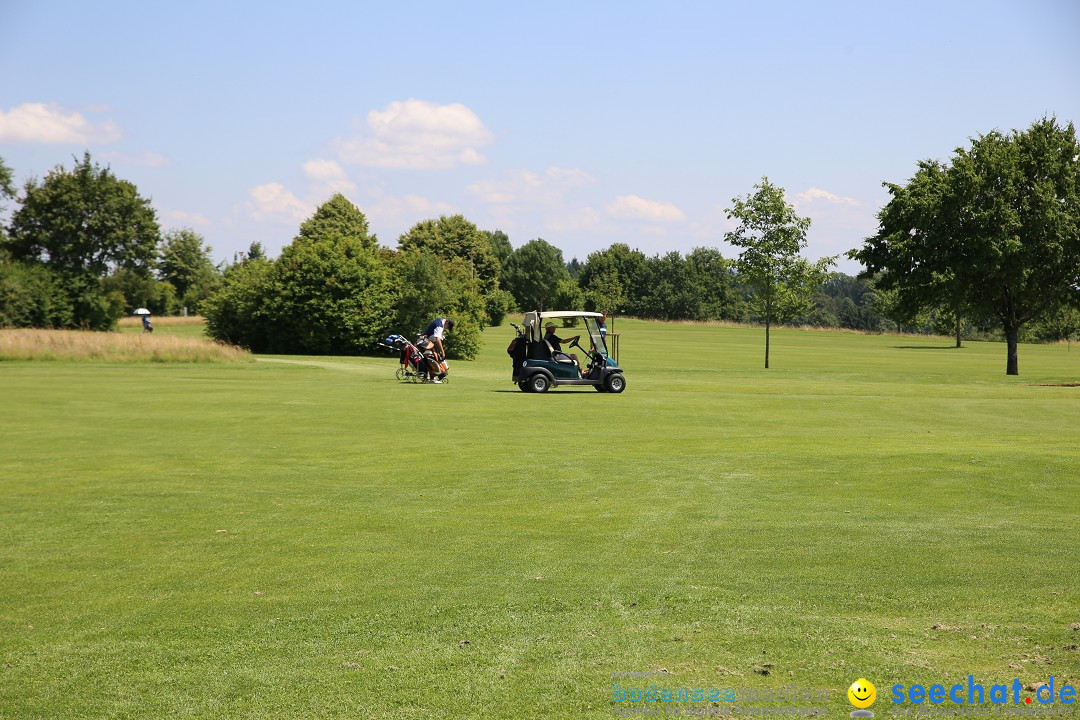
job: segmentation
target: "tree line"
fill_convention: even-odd
[[[0,325],[110,329],[121,316],[142,305],[160,316],[186,311],[206,315],[211,336],[261,352],[317,354],[365,353],[390,332],[414,334],[434,316],[452,316],[457,324],[447,347],[453,357],[475,357],[482,327],[500,324],[508,313],[539,309],[582,309],[660,320],[755,322],[765,325],[768,367],[768,327],[780,323],[870,331],[902,331],[1007,340],[1009,373],[1015,372],[1017,341],[1070,339],[1080,328],[1080,153],[1073,128],[1045,118],[1023,133],[981,135],[946,164],[925,160],[907,185],[885,184],[893,199],[879,212],[879,231],[848,255],[867,269],[856,277],[829,271],[832,257],[813,263],[801,258],[810,219],[797,217],[781,189],[763,178],[746,197],[734,198],[726,214],[739,224],[724,239],[741,252],[731,260],[709,246],[650,256],[621,242],[568,262],[559,249],[539,237],[514,248],[505,232],[483,230],[460,215],[420,221],[399,238],[395,250],[380,245],[362,211],[338,193],[319,206],[275,260],[258,243],[217,267],[203,238],[188,228],[162,232],[150,203],[134,187],[85,155],[70,170],[59,167],[15,193],[11,172],[0,159],[0,203],[18,202],[6,227],[0,227]]]
[[[69,169],[56,167],[42,181],[28,180],[19,199],[12,182],[12,173],[0,157],[0,199],[20,201],[6,228],[0,225],[0,327],[76,328],[98,330],[112,329],[119,317],[142,306],[159,315],[179,314],[184,308],[197,314],[205,300],[221,286],[221,275],[211,259],[211,249],[201,236],[187,229],[162,232],[150,202],[139,195],[134,184],[116,177],[110,169],[93,162],[88,152]]]

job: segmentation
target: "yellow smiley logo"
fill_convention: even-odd
[[[865,709],[872,705],[876,699],[876,689],[874,685],[864,678],[860,678],[853,683],[849,688],[848,695],[849,700],[854,707],[861,709]]]

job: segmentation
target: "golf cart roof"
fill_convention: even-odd
[[[525,313],[523,320],[526,337],[531,341],[541,341],[543,334],[543,329],[547,321],[562,318],[601,318],[603,313],[580,311],[550,311],[538,312],[534,311]]]
[[[543,311],[538,314],[540,319],[574,317],[600,317],[604,314],[596,312],[576,311]]]

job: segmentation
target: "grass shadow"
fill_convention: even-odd
[[[944,346],[923,346],[894,346],[895,349],[912,350],[954,350],[965,349],[962,347],[959,348],[954,345]]]

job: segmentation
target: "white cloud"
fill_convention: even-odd
[[[162,212],[163,218],[173,225],[187,227],[205,227],[213,224],[211,220],[201,213],[190,213],[178,210],[166,210]]]
[[[306,175],[314,180],[327,181],[335,181],[347,179],[346,173],[337,162],[332,160],[318,159],[314,159],[307,162],[303,165],[303,169]]]
[[[841,256],[848,250],[861,244],[862,239],[873,233],[876,223],[875,210],[871,203],[861,201],[855,198],[841,195],[816,187],[811,187],[804,191],[791,195],[788,199],[800,214],[811,218],[812,224],[807,234],[807,256],[814,259],[826,256],[841,255],[836,268],[847,273],[857,272],[860,267],[857,262],[847,260]]]
[[[666,202],[649,200],[635,195],[618,196],[607,208],[608,213],[615,218],[634,220],[643,220],[653,222],[677,222],[685,220],[685,214],[674,204]]]
[[[357,188],[356,184],[349,180],[348,176],[338,163],[332,160],[314,159],[305,163],[303,167],[306,176],[317,183],[313,192],[320,196],[331,196],[336,193],[347,195],[355,192]]]
[[[541,173],[525,170],[510,171],[498,180],[488,180],[475,183],[467,187],[467,191],[473,194],[486,203],[497,205],[542,206],[549,207],[561,204],[567,191],[595,183],[596,179],[581,169],[552,167]]]
[[[791,198],[792,204],[797,207],[810,204],[821,201],[829,204],[838,205],[860,206],[860,204],[856,199],[849,197],[837,195],[826,190],[814,187],[810,187],[805,192],[794,194]]]
[[[442,105],[415,99],[404,101],[394,101],[383,110],[373,110],[368,113],[366,123],[356,137],[336,140],[336,145],[341,159],[346,162],[372,167],[420,169],[431,168],[450,168],[465,165],[486,165],[487,159],[476,149],[494,142],[494,135],[471,109],[459,103]]]
[[[0,111],[0,141],[51,144],[75,144],[82,145],[111,143],[121,139],[123,135],[119,128],[110,120],[95,124],[89,121],[79,112],[66,110],[56,105],[39,103],[24,103],[7,112]]]
[[[509,233],[572,232],[596,229],[599,222],[598,213],[581,200],[574,191],[595,184],[598,180],[584,170],[573,168],[550,167],[542,172],[521,169],[505,172],[499,178],[484,180],[470,185],[465,189],[487,206],[488,217],[485,222]]]
[[[586,207],[571,208],[562,213],[549,216],[545,219],[544,228],[549,231],[560,233],[576,233],[589,230],[595,231],[601,227],[603,219],[600,213],[591,207]]]
[[[287,223],[300,223],[313,213],[314,209],[279,183],[274,182],[257,186],[248,190],[251,200],[247,205],[249,213],[257,220],[269,220]]]
[[[403,229],[409,227],[422,220],[441,215],[452,215],[460,211],[453,206],[444,202],[431,201],[427,198],[413,194],[401,196],[387,195],[379,187],[368,188],[368,194],[373,198],[371,204],[366,204],[362,209],[372,223],[380,226]],[[392,245],[396,239],[384,238],[382,243]]]

